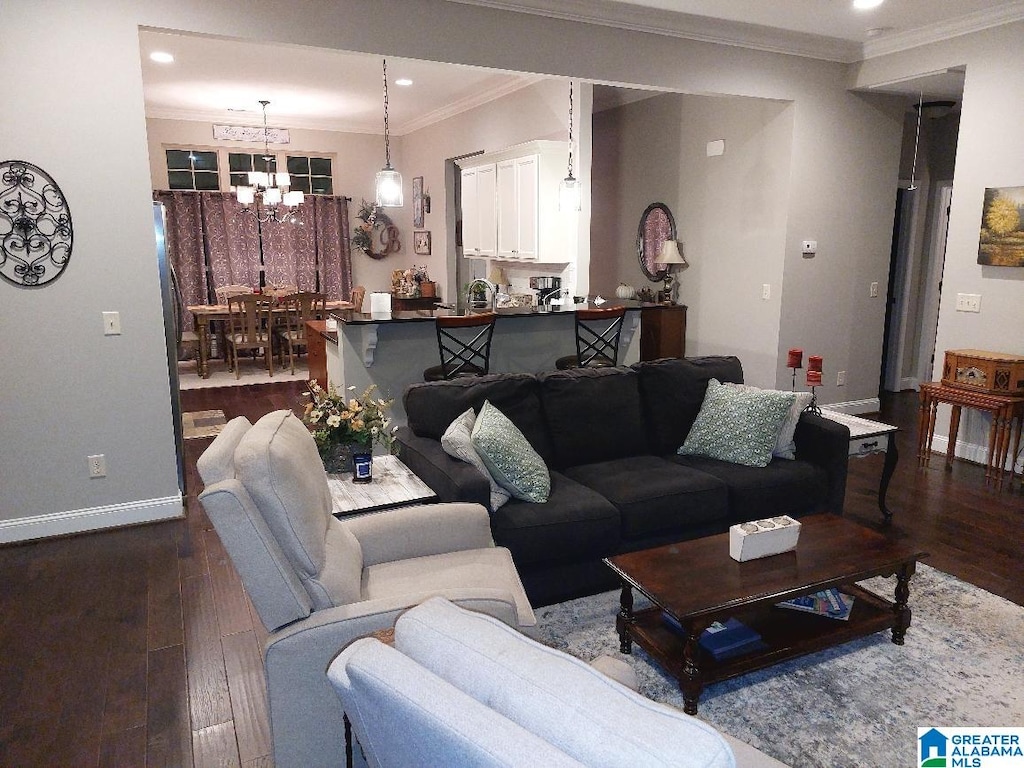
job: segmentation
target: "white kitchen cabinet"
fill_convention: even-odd
[[[461,170],[462,192],[463,252],[465,256],[478,257],[495,257],[497,253],[496,198],[496,167],[494,163]]]
[[[535,141],[466,159],[467,166],[462,169],[462,207],[464,256],[489,256],[499,261],[561,264],[576,263],[577,213],[558,211],[558,186],[566,171],[567,146],[565,142]]]

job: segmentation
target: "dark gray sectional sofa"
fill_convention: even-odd
[[[527,503],[514,498],[490,515],[495,542],[510,549],[532,604],[539,606],[612,588],[617,584],[601,557],[726,531],[731,524],[783,513],[794,517],[824,511],[842,514],[846,483],[849,431],[842,425],[805,412],[796,430],[797,460],[773,459],[766,468],[754,468],[702,457],[676,455],[700,409],[709,378],[742,384],[742,365],[734,356],[643,361],[630,367],[555,371],[539,374],[497,374],[474,379],[412,384],[403,395],[409,425],[399,430],[400,458],[445,501],[474,501],[489,506],[489,483],[475,468],[444,453],[439,440],[450,423],[470,406],[477,411],[487,399],[520,429],[547,464],[551,475],[551,495],[546,503]]]

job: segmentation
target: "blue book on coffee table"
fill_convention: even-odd
[[[708,653],[717,661],[726,659],[763,649],[767,647],[758,633],[735,618],[730,618],[722,622],[716,621],[705,630],[701,635],[698,642],[703,650]],[[681,632],[681,626],[669,614],[663,614],[665,623]]]

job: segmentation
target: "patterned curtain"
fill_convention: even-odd
[[[316,291],[319,274],[319,290],[330,299],[340,299],[350,295],[352,280],[347,199],[343,197],[309,196],[295,212],[296,223],[268,222],[259,226],[253,216],[244,214],[233,195],[221,192],[156,191],[153,198],[165,204],[168,218],[169,242],[185,305],[209,303],[216,287],[232,284],[257,286],[259,282],[260,227],[262,231],[263,254],[267,284],[295,285],[301,290]],[[187,327],[191,327],[191,315],[186,313]]]

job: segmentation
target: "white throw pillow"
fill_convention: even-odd
[[[511,494],[496,482],[474,447],[471,438],[472,432],[476,419],[475,412],[470,408],[454,420],[447,429],[441,439],[442,448],[449,455],[472,465],[488,479],[490,486],[490,504],[492,512],[496,511],[510,499]]]
[[[795,431],[801,414],[810,404],[813,395],[808,392],[793,392],[795,399],[783,423],[773,451],[773,456],[794,461],[796,448],[794,439]],[[742,384],[726,383],[725,386],[743,390],[758,390],[759,388]]]

